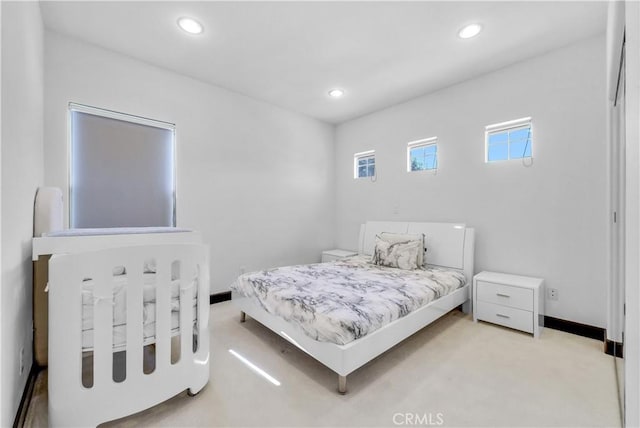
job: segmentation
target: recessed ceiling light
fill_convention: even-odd
[[[476,36],[481,32],[482,28],[483,27],[479,24],[471,24],[464,27],[458,32],[458,36],[461,38],[466,39],[471,38]]]
[[[195,35],[203,33],[203,26],[197,21],[191,18],[183,17],[178,19],[177,23],[180,28],[186,32],[190,34],[194,34]]]
[[[344,95],[344,91],[341,89],[336,89],[338,88],[334,89],[333,89],[328,92],[329,96],[333,98],[339,98],[343,96]]]

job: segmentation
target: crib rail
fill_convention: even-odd
[[[208,248],[201,244],[164,244],[166,245],[132,246],[75,254],[53,256],[49,263],[49,417],[51,426],[90,426],[138,412],[161,402],[187,389],[196,394],[209,380],[209,283]],[[155,327],[153,340],[155,348],[155,368],[148,374],[144,373],[143,364],[145,342],[143,321],[145,264],[155,260]],[[93,382],[90,386],[83,385],[83,287],[89,278],[92,282],[93,332]],[[118,283],[122,283],[126,277],[125,343],[114,343],[114,291]],[[172,305],[171,286],[179,282],[179,360],[172,363]],[[124,377],[116,382],[114,356],[116,351],[124,351]],[[171,267],[179,265],[178,278]],[[194,296],[196,300],[194,322]],[[87,297],[85,288],[85,309]]]

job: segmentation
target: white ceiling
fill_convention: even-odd
[[[252,97],[332,123],[339,123],[505,66],[603,32],[606,24],[606,2],[242,2],[64,2],[46,1],[41,4],[44,21],[47,28]],[[199,36],[186,35],[176,26],[176,19],[181,16],[192,16],[205,25],[205,33]],[[480,21],[485,30],[475,39],[461,40],[456,33],[464,24]],[[327,97],[328,89],[342,87],[346,93],[340,100]]]

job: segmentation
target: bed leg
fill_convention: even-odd
[[[338,378],[338,390],[340,394],[346,394],[347,390],[346,383],[347,385],[347,378],[348,377],[339,375]]]
[[[241,310],[240,317],[240,322],[243,323],[246,321],[246,313],[242,311]]]
[[[472,305],[471,300],[467,300],[466,302],[462,304],[462,312],[466,314],[470,314],[472,311]]]

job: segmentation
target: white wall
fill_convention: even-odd
[[[0,369],[2,373],[1,394],[1,415],[0,426],[10,426],[16,414],[32,361],[32,296],[31,289],[32,275],[31,250],[33,202],[36,190],[43,180],[43,30],[39,2],[2,2],[2,87],[1,208],[1,264],[2,268],[1,285],[1,327],[2,357]],[[24,348],[24,372],[19,374],[20,365],[19,358],[20,348]]]
[[[605,46],[603,35],[541,56],[340,125],[336,131],[336,245],[342,248],[357,249],[358,224],[367,220],[457,221],[476,228],[476,271],[490,270],[544,277],[548,286],[559,289],[559,301],[546,303],[546,315],[602,327],[606,326],[607,172],[605,129]],[[525,167],[519,160],[488,164],[484,163],[484,126],[527,116],[533,117],[533,166]],[[406,172],[406,142],[432,136],[439,136],[439,170],[437,174]],[[376,182],[353,178],[353,153],[375,149],[378,177]]]
[[[2,330],[0,326],[0,424],[4,421],[3,416],[4,418],[3,405],[3,391],[2,360],[1,358],[3,349],[2,342]],[[2,238],[2,223],[0,217],[0,320],[2,320],[2,294],[1,290],[2,286],[2,244],[1,246]],[[2,143],[2,102],[0,102],[0,191],[2,188],[2,177],[1,173],[2,169],[2,149],[1,151]],[[2,100],[2,56],[0,50],[0,100]],[[2,47],[2,33],[1,29],[2,17],[2,6],[3,2],[0,1],[0,47]],[[2,198],[0,193],[0,216],[2,211]]]
[[[177,212],[178,226],[200,230],[211,247],[212,293],[227,290],[242,265],[249,270],[281,265],[320,261],[321,250],[332,247],[334,219],[333,127],[313,119],[216,87],[147,64],[47,30],[45,39],[45,184],[63,188],[67,199],[67,104],[75,102],[175,123],[177,131]]]
[[[624,357],[625,395],[625,427],[640,427],[640,290],[638,286],[640,281],[640,202],[639,198],[640,190],[640,128],[640,72],[640,4],[636,2],[625,2],[625,59],[626,91],[625,95],[626,127],[626,192],[625,269],[625,297],[626,307]]]

